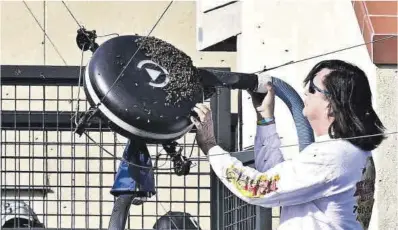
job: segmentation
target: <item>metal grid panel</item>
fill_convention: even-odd
[[[69,129],[62,129],[57,125],[52,130],[32,128],[34,125],[32,111],[42,112],[41,119],[43,123],[49,118],[43,111],[51,111],[56,112],[56,122],[59,122],[61,115],[69,114],[76,109],[78,87],[70,86],[24,86],[8,85],[2,87],[1,101],[3,112],[8,111],[14,116],[15,129],[2,129],[1,134],[1,205],[13,200],[24,201],[36,214],[39,220],[47,228],[107,228],[113,205],[114,198],[109,192],[114,180],[119,161],[109,155],[95,144],[84,136],[80,137],[72,132],[73,119],[71,120]],[[190,175],[183,177],[178,177],[171,171],[155,171],[155,177],[158,194],[141,206],[132,206],[126,228],[131,229],[151,229],[156,219],[170,210],[187,212],[196,218],[202,229],[210,229],[210,169],[207,161],[196,160],[197,166],[191,169]],[[117,156],[121,156],[127,140],[105,128],[89,131],[89,136],[110,152]],[[193,146],[193,157],[199,157],[200,153],[197,147],[192,145],[194,134],[190,133],[177,141],[184,147],[184,154],[189,155]],[[17,122],[20,111],[28,111],[24,130],[17,130]],[[80,110],[86,110],[88,105],[84,99],[84,93],[80,92]],[[148,149],[153,156],[161,150],[161,146],[149,145]],[[163,167],[173,167],[168,161],[161,157],[159,164]]]
[[[218,197],[220,205],[220,210],[219,214],[222,220],[218,229],[233,230],[245,230],[249,229],[262,230],[267,230],[276,229],[279,224],[279,216],[280,208],[278,207],[270,209],[248,204],[230,192],[222,183],[218,181],[218,188],[220,192]]]
[[[234,195],[227,189],[223,186],[224,199],[223,204],[224,202],[224,230],[239,230],[256,229],[256,206],[250,205],[240,199]]]
[[[218,213],[219,217],[222,221],[218,223],[217,229],[236,230],[245,230],[249,229],[262,230],[267,230],[276,229],[279,224],[279,207],[273,208],[271,209],[249,204],[237,197],[217,179],[216,186],[218,190],[218,199],[220,206],[218,207],[219,211]],[[246,165],[250,167],[254,167],[251,163],[254,156],[250,156],[250,151],[244,151],[240,153],[242,154],[234,155]]]

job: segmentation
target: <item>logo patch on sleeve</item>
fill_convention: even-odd
[[[274,191],[278,190],[277,183],[280,179],[279,175],[269,176],[263,173],[253,178],[249,176],[244,174],[244,170],[231,166],[226,171],[226,177],[227,181],[234,185],[243,196],[251,198],[260,198]]]

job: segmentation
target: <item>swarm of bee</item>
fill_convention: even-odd
[[[150,59],[165,68],[169,73],[170,83],[163,88],[167,94],[166,99],[166,106],[170,105],[175,105],[184,100],[192,101],[194,99],[194,95],[203,92],[203,88],[200,82],[200,76],[197,69],[193,64],[191,58],[183,52],[166,42],[154,37],[140,37],[135,41]]]

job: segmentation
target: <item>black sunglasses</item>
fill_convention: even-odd
[[[313,80],[310,80],[309,91],[312,94],[316,93],[314,92],[317,91],[323,94],[328,95],[329,95],[329,92],[325,90],[323,90],[317,87],[313,82]]]

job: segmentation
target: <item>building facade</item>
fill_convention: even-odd
[[[387,132],[397,132],[398,98],[396,86],[397,84],[397,13],[398,7],[396,1],[351,1],[347,0],[335,1],[328,0],[316,1],[226,1],[217,2],[201,0],[198,4],[197,41],[199,49],[223,50],[225,41],[236,41],[236,68],[238,72],[254,72],[265,68],[270,68],[293,61],[306,60],[269,71],[270,75],[280,78],[288,83],[302,96],[304,91],[302,82],[309,70],[319,61],[327,59],[341,59],[352,63],[363,69],[367,74],[372,90],[375,108],[387,128]],[[371,229],[397,229],[397,223],[397,160],[397,134],[390,134],[388,138],[373,154],[376,170],[376,181],[375,202],[371,223]],[[276,112],[276,121],[279,134],[282,138],[282,146],[297,143],[297,137],[293,119],[287,107],[277,97]],[[255,133],[255,122],[248,122],[256,119],[249,95],[243,92],[242,98],[243,124],[243,148],[253,144]],[[288,158],[299,152],[297,146],[283,148],[284,155]],[[369,44],[349,49],[343,49],[365,43]],[[370,43],[379,39],[386,39],[380,42]],[[273,228],[277,225],[274,221]],[[387,39],[388,36],[396,36]]]

